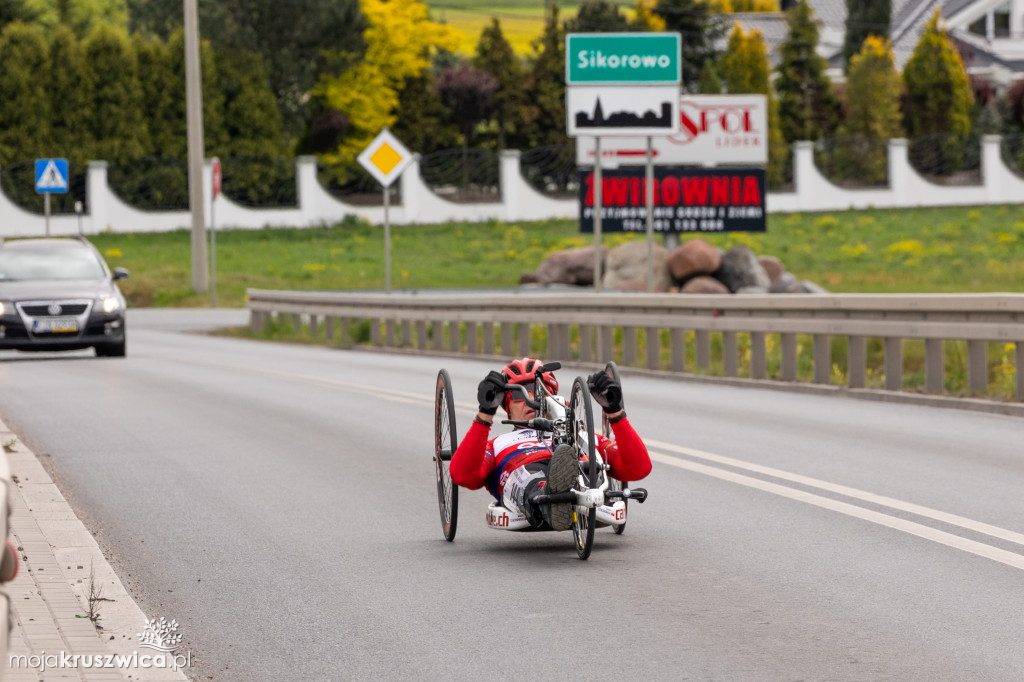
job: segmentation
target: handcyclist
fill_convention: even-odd
[[[528,500],[540,491],[551,494],[568,491],[577,477],[579,467],[575,449],[567,445],[559,446],[552,452],[550,439],[533,429],[518,427],[513,431],[490,439],[490,430],[496,410],[500,405],[512,420],[525,421],[536,417],[536,411],[526,403],[519,392],[506,390],[506,384],[527,384],[532,387],[542,363],[534,358],[521,358],[509,363],[500,373],[492,370],[480,383],[478,389],[479,413],[451,459],[450,474],[455,483],[468,489],[479,489],[485,485],[493,496],[511,510],[525,514],[532,526],[538,527],[545,522],[555,530],[568,530],[571,526],[572,505],[568,503],[551,504],[540,510]],[[623,409],[621,385],[604,372],[596,372],[588,378],[587,387],[608,418],[615,437],[614,442],[597,433],[596,447],[609,467],[608,475],[623,481],[638,481],[651,472],[651,461],[645,446],[629,422]],[[541,379],[552,395],[557,393],[559,383],[552,372],[542,372]]]

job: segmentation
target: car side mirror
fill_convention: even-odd
[[[130,275],[130,273],[126,268],[118,267],[113,269],[113,280],[127,279]]]

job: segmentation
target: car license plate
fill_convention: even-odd
[[[32,328],[34,333],[74,333],[79,331],[78,321],[74,318],[51,318],[49,319],[37,319],[33,321]]]

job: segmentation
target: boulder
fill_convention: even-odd
[[[680,290],[680,294],[730,294],[728,288],[718,280],[712,277],[704,275],[699,275],[688,280]]]
[[[803,293],[814,294],[825,294],[829,293],[827,290],[812,282],[806,280],[800,281],[800,286]]]
[[[772,293],[792,294],[793,293],[803,293],[800,283],[795,276],[788,272],[782,272],[772,284],[769,290]]]
[[[740,244],[731,248],[723,254],[720,268],[715,273],[715,277],[723,283],[730,291],[735,292],[745,287],[759,287],[767,290],[770,286],[770,279],[764,268],[749,247]]]
[[[646,241],[635,241],[626,243],[608,251],[605,260],[605,270],[602,280],[603,288],[609,290],[631,289],[646,291],[648,246]],[[659,244],[653,244],[654,292],[667,292],[672,283],[667,266],[668,254],[667,250]]]
[[[545,285],[554,284],[567,284],[581,286],[593,286],[594,246],[587,246],[578,248],[554,252],[543,261],[533,275],[536,283]],[[602,248],[602,260],[606,259],[607,250]]]
[[[668,259],[668,266],[671,275],[677,282],[683,282],[699,275],[710,275],[720,268],[721,260],[721,250],[698,237],[685,242],[672,251]]]
[[[539,278],[535,272],[521,274],[519,281],[519,286],[528,285],[535,285],[540,283]]]
[[[780,275],[786,271],[785,267],[778,258],[771,256],[759,256],[758,261],[765,270],[769,277],[770,282],[770,286],[775,284]]]

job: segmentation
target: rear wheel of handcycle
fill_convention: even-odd
[[[450,542],[454,539],[457,527],[458,503],[458,488],[452,481],[449,470],[451,458],[457,446],[457,434],[450,376],[445,369],[441,369],[437,377],[435,397],[434,456],[437,484],[438,503],[442,527],[445,539]]]
[[[597,488],[599,475],[595,453],[595,442],[593,412],[590,393],[584,378],[578,377],[574,381],[570,396],[569,411],[572,417],[572,427],[573,443],[580,457],[580,482],[586,487]],[[586,560],[591,553],[596,522],[596,508],[588,508],[574,507],[572,518],[572,529],[578,555],[580,559]]]
[[[621,380],[615,361],[609,361],[606,365],[605,371],[621,388]],[[610,424],[606,415],[602,414],[602,435],[610,440],[614,440],[614,434]],[[609,490],[614,490],[619,491],[629,486],[627,482],[618,480],[608,476]],[[614,525],[613,529],[616,534],[622,534],[625,529],[625,522],[619,525]],[[628,500],[623,499],[624,504],[628,507]]]

